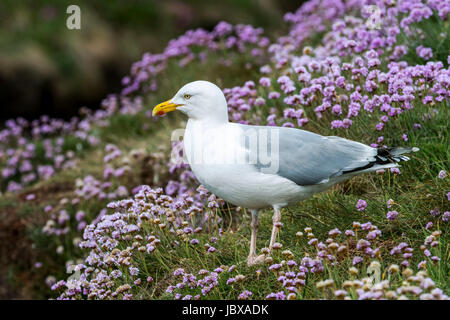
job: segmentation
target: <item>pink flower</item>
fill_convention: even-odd
[[[356,209],[359,211],[363,211],[365,210],[367,206],[367,202],[365,200],[359,199],[356,205]]]
[[[35,194],[29,194],[26,196],[26,200],[29,201],[34,200],[36,198]]]
[[[390,220],[395,220],[397,218],[398,214],[398,212],[396,211],[389,211],[387,214],[387,219]]]
[[[441,170],[438,175],[439,180],[440,179],[444,179],[448,176],[446,171],[445,170]]]

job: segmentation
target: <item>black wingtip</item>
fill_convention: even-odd
[[[403,161],[407,161],[411,159],[403,154],[406,154],[404,153],[416,152],[420,149],[416,147],[408,148],[399,147],[385,148],[382,147],[377,149],[377,155],[375,156],[377,165],[378,164],[385,164]]]
[[[395,163],[402,161],[407,161],[411,159],[403,154],[411,152],[415,152],[419,151],[419,148],[413,147],[414,148],[393,147],[389,148],[381,147],[377,149],[377,155],[374,156],[373,160],[364,166],[363,166],[346,171],[343,171],[343,173],[349,173],[366,170],[376,165],[385,165]]]

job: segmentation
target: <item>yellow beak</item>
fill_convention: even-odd
[[[153,116],[157,115],[160,116],[172,111],[176,110],[177,107],[181,105],[180,104],[176,104],[171,102],[171,100],[168,100],[157,105],[153,110],[152,114]]]

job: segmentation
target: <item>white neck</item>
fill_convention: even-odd
[[[201,122],[205,124],[212,124],[216,125],[228,123],[229,122],[228,113],[228,109],[226,106],[223,108],[209,108],[207,109],[212,110],[208,113],[205,112],[200,115],[202,116],[196,117],[190,117],[189,120],[191,120]]]

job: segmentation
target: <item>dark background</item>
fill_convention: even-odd
[[[287,0],[195,0],[188,1],[170,0],[129,0],[125,1],[59,0],[40,1],[26,0],[1,0],[0,5],[0,116],[2,120],[19,116],[29,119],[33,119],[45,114],[66,119],[77,114],[79,108],[85,106],[95,109],[107,94],[120,92],[120,79],[127,74],[132,63],[140,58],[144,52],[161,52],[169,40],[193,28],[202,28],[211,30],[221,19],[234,24],[241,23],[264,27],[268,34],[276,35],[283,32],[279,27],[284,13],[298,8],[303,1]],[[81,30],[70,30],[66,29],[67,7],[73,3],[81,8]]]

